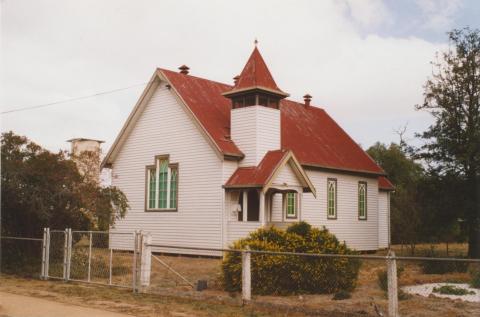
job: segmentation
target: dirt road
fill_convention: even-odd
[[[65,316],[74,317],[95,316],[100,317],[132,317],[132,315],[128,315],[84,307],[68,304],[60,303],[48,300],[2,292],[0,292],[0,317],[63,317]]]

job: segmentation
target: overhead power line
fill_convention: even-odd
[[[100,92],[94,94],[78,97],[63,100],[49,103],[30,106],[15,108],[8,110],[0,112],[0,114],[7,114],[11,113],[31,110],[60,104],[90,98],[94,97],[113,93],[145,85],[149,83],[147,82],[139,84],[138,84],[126,87]]]

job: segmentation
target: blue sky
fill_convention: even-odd
[[[480,2],[476,0],[452,1],[443,1],[389,0],[384,2],[392,14],[394,22],[390,25],[386,25],[374,31],[383,36],[406,37],[414,36],[431,41],[441,42],[445,42],[445,34],[450,28],[455,27],[461,28],[465,26],[479,27],[480,23]],[[433,19],[432,15],[437,15]]]
[[[1,86],[1,111],[87,95],[146,82],[157,67],[174,69],[183,64],[190,66],[193,75],[230,83],[233,77],[240,72],[252,49],[254,38],[260,39],[259,47],[279,87],[298,101],[307,92],[313,96],[312,104],[325,108],[350,135],[365,148],[377,141],[388,143],[399,140],[395,130],[407,124],[407,137],[414,143],[413,134],[425,130],[432,121],[428,114],[414,110],[414,105],[422,102],[423,85],[431,73],[431,63],[436,52],[448,49],[447,30],[464,27],[480,28],[480,0],[408,0],[400,1],[362,0],[232,1],[144,0],[138,1],[118,0],[112,1],[2,0],[1,5]],[[67,138],[86,137],[105,140],[104,153],[113,141],[142,91],[142,86],[120,92],[35,110],[1,115],[1,131],[13,130],[52,150],[68,148]]]

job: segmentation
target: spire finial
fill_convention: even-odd
[[[256,48],[258,44],[258,42],[257,37],[256,39],[255,37],[254,44]]]

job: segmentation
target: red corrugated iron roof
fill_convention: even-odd
[[[255,47],[252,53],[238,78],[236,85],[227,93],[232,94],[239,91],[243,91],[256,88],[260,89],[263,88],[275,93],[279,93],[281,95],[287,96],[288,94],[284,93],[277,85],[257,47]]]
[[[324,110],[313,106],[306,107],[303,103],[283,99],[280,104],[281,118],[281,141],[282,149],[291,149],[301,164],[342,170],[380,174],[384,174],[383,170],[372,160]],[[230,121],[231,101],[221,94],[232,89],[232,86],[176,72],[161,69],[161,71],[188,106],[223,154],[235,156],[244,156],[240,150],[230,138]]]
[[[281,100],[281,124],[282,128],[281,135],[282,148],[291,149],[302,164],[330,168],[335,168],[372,173],[384,174],[384,172],[376,163],[323,109],[312,106],[306,106],[300,103],[288,100]]]
[[[260,187],[266,184],[283,158],[287,155],[288,151],[284,150],[276,150],[267,152],[262,160],[257,167],[241,167],[236,170],[225,184],[226,187],[249,186],[256,186]]]
[[[394,186],[389,179],[383,176],[380,176],[378,179],[378,185],[379,189],[383,190],[392,191],[396,188]]]
[[[231,101],[222,95],[222,93],[232,88],[232,86],[204,79],[189,75],[185,75],[177,72],[163,69],[159,69],[173,86],[209,134],[219,148],[222,153],[227,155],[244,156],[240,150],[230,138],[230,119]]]

